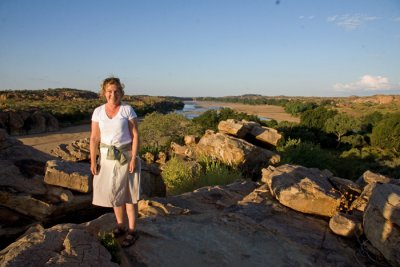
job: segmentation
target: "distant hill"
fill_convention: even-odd
[[[0,91],[0,101],[4,101],[11,100],[15,101],[18,100],[42,100],[46,101],[57,100],[85,100],[98,99],[99,95],[93,92],[85,90],[74,89],[68,88],[58,88],[52,89],[48,89],[34,90],[6,90]]]

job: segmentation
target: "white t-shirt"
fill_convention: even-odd
[[[105,104],[98,107],[94,110],[92,117],[92,121],[99,123],[101,143],[108,145],[113,145],[118,147],[125,144],[131,143],[132,139],[131,135],[129,131],[129,127],[128,120],[131,120],[137,117],[137,115],[131,106],[126,104],[122,103],[118,112],[111,120],[107,115],[105,109]]]

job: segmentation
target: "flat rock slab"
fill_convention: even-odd
[[[92,176],[90,172],[90,167],[88,163],[82,163],[70,162],[59,160],[51,160],[46,162],[46,169],[45,176],[44,180],[46,184],[54,185],[84,193],[88,193],[92,191]]]

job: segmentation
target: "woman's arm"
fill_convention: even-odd
[[[94,121],[92,121],[91,127],[90,146],[90,155],[91,165],[90,164],[91,173],[94,175],[98,174],[97,173],[97,161],[96,163],[98,149],[100,140],[100,132],[99,123]]]
[[[132,154],[132,158],[130,162],[129,168],[129,172],[132,173],[134,172],[136,165],[136,156],[138,152],[139,140],[138,130],[138,126],[137,119],[135,118],[131,120],[129,120],[129,129],[131,134],[132,140],[132,151],[131,149]]]

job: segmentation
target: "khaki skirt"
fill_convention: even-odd
[[[129,163],[131,159],[131,153],[125,153],[128,163],[122,165],[116,160],[110,160],[106,159],[108,148],[100,148],[100,169],[97,175],[93,176],[93,204],[98,206],[107,207],[118,207],[127,203],[136,204],[140,198],[140,184],[141,164],[140,159],[137,155],[136,162],[136,168],[134,173],[129,173]]]

